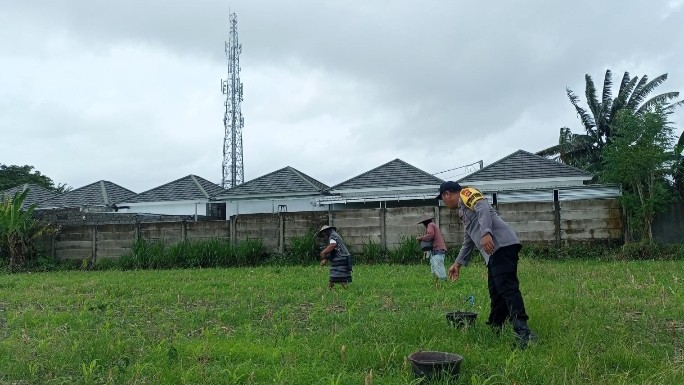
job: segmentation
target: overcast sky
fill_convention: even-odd
[[[190,174],[221,183],[224,99],[219,82],[227,77],[224,43],[228,38],[229,10],[237,12],[244,98],[242,102],[245,182],[289,165],[330,186],[398,158],[432,174],[482,160],[487,165],[519,149],[535,152],[557,143],[559,128],[566,125],[578,134],[584,131],[564,91],[568,86],[584,99],[584,74],[591,74],[600,90],[606,69],[612,69],[616,91],[623,73],[652,78],[667,72],[670,78],[656,90],[684,92],[684,0],[549,1],[351,0],[230,1],[212,0],[7,0],[0,3],[0,164],[31,165],[57,183],[77,188],[104,179],[139,193]],[[444,179],[464,177],[464,169],[436,175]],[[684,112],[673,115],[678,134],[684,125]]]

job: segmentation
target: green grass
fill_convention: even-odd
[[[485,268],[478,263],[463,270],[460,282],[435,287],[427,265],[357,265],[354,269],[354,281],[349,290],[327,291],[327,269],[313,266],[145,271],[81,271],[0,275],[0,384],[362,384],[372,369],[374,384],[416,384],[405,356],[420,349],[454,352],[464,356],[459,384],[684,384],[684,261],[642,261],[620,262],[576,261],[555,262],[524,259],[519,269],[531,327],[542,337],[539,343],[523,351],[514,349],[510,330],[496,337],[484,323],[488,310]],[[472,293],[477,298],[473,309],[480,315],[474,327],[457,331],[446,324],[444,312],[471,309],[464,299]]]

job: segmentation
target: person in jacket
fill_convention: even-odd
[[[320,252],[321,261],[319,265],[324,266],[329,260],[330,264],[330,268],[328,288],[332,290],[335,284],[339,284],[346,289],[348,284],[352,282],[352,261],[351,256],[341,236],[336,232],[336,228],[331,226],[325,225],[317,232],[327,237],[327,247]]]
[[[488,270],[488,286],[491,306],[488,324],[496,328],[501,328],[507,320],[512,323],[514,332],[521,348],[526,348],[529,342],[538,338],[530,329],[527,323],[528,318],[517,278],[518,254],[522,247],[517,235],[509,225],[502,220],[480,191],[467,187],[462,187],[456,182],[448,181],[441,184],[437,199],[441,199],[448,208],[457,209],[464,226],[464,240],[457,258],[447,271],[452,283],[460,277],[461,267],[468,264],[473,250],[477,248],[483,257]]]
[[[432,241],[432,248],[427,251],[429,255],[432,276],[433,275],[439,280],[445,281],[447,277],[444,261],[447,248],[445,244],[444,238],[439,228],[433,221],[433,216],[426,216],[419,223],[425,225],[425,234],[416,238],[418,242],[425,241]]]

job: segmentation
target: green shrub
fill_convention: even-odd
[[[628,243],[622,246],[616,253],[612,254],[611,259],[618,260],[663,260],[684,259],[684,245],[680,244],[669,244],[642,242],[636,242],[634,243]]]
[[[168,246],[166,262],[173,267],[191,268],[202,267],[209,267],[230,266],[229,262],[233,253],[229,240],[215,239],[206,239],[208,240],[188,241],[181,242]]]
[[[123,255],[119,260],[119,267],[123,269],[153,269],[176,268],[221,267],[255,266],[264,262],[267,256],[262,239],[250,239],[238,242],[234,250],[228,240],[215,239],[195,241],[187,241],[176,243],[167,247],[160,241],[148,241],[141,239],[134,242],[130,252]]]
[[[290,244],[285,253],[283,262],[306,265],[318,260],[319,255],[317,237],[316,239],[317,231],[313,229],[310,229],[303,235],[290,238]]]
[[[130,252],[124,254],[120,259],[121,267],[125,269],[145,269],[171,267],[170,264],[164,262],[165,252],[165,245],[160,241],[148,241],[144,239],[137,239],[133,244]]]
[[[381,262],[384,257],[381,243],[375,241],[369,237],[367,242],[363,242],[362,247],[362,251],[361,255],[357,260],[364,263],[376,263]]]
[[[229,262],[229,266],[256,266],[264,262],[268,259],[268,255],[265,250],[263,240],[259,239],[249,239],[238,242],[235,248],[234,253],[233,260]]]
[[[606,243],[583,243],[557,247],[553,244],[534,244],[524,245],[519,256],[535,259],[603,259],[617,251],[616,246]]]
[[[414,264],[420,262],[424,253],[420,248],[419,243],[415,240],[416,236],[405,235],[401,235],[399,239],[399,244],[395,247],[387,251],[387,262],[395,264]]]

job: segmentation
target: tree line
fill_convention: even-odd
[[[63,193],[72,189],[65,184],[55,184],[51,178],[34,169],[34,166],[26,165],[22,166],[14,165],[6,165],[0,163],[0,192],[24,184],[32,184],[40,186],[48,190],[58,193]]]

